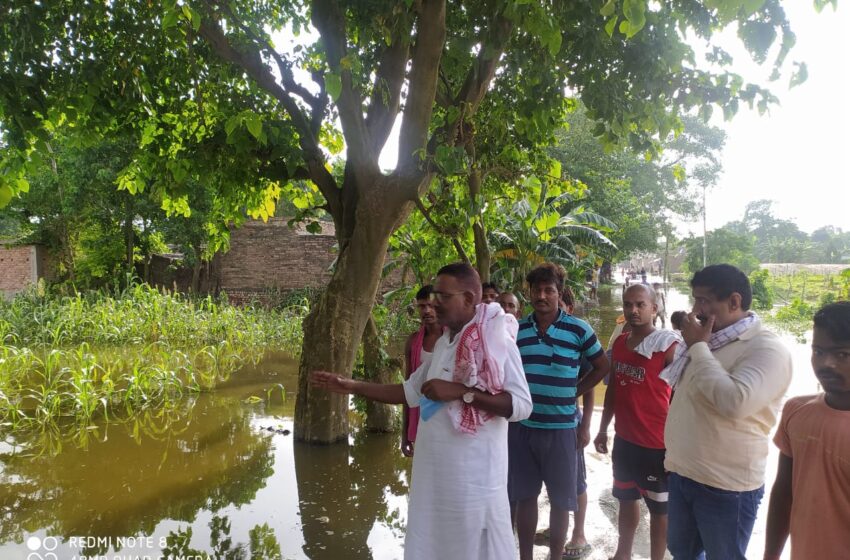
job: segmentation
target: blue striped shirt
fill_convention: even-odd
[[[541,337],[533,313],[520,321],[517,341],[533,403],[532,415],[521,423],[532,428],[557,429],[576,428],[576,390],[579,370],[582,356],[591,361],[603,354],[603,350],[593,330],[586,322],[560,311],[559,316],[548,328],[545,335]]]

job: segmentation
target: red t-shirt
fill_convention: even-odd
[[[630,333],[624,333],[615,340],[613,347],[615,398],[614,410],[615,418],[615,433],[623,439],[633,444],[652,449],[664,449],[664,429],[671,399],[671,387],[658,376],[665,367],[665,351],[653,352],[651,359],[627,348],[626,341]]]

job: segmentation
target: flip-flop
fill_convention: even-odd
[[[592,547],[589,543],[579,546],[570,546],[569,543],[565,546],[565,550],[562,556],[562,560],[580,560],[590,555],[592,551]]]

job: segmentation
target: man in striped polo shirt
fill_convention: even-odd
[[[517,341],[533,402],[533,411],[529,418],[509,426],[509,499],[516,507],[516,523],[521,560],[532,560],[538,512],[537,499],[545,482],[550,504],[550,555],[553,559],[562,557],[569,523],[569,511],[577,510],[576,489],[577,442],[576,433],[576,398],[593,389],[609,371],[609,362],[592,328],[585,322],[566,313],[558,307],[564,287],[565,270],[560,266],[546,262],[533,270],[526,276],[533,313],[520,322]],[[590,361],[594,368],[578,382],[579,368],[582,356]]]

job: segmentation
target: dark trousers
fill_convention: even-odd
[[[668,507],[668,548],[675,560],[746,560],[746,550],[753,528],[758,508],[764,493],[764,486],[751,491],[736,492],[711,487],[671,472],[668,479],[669,500]]]

